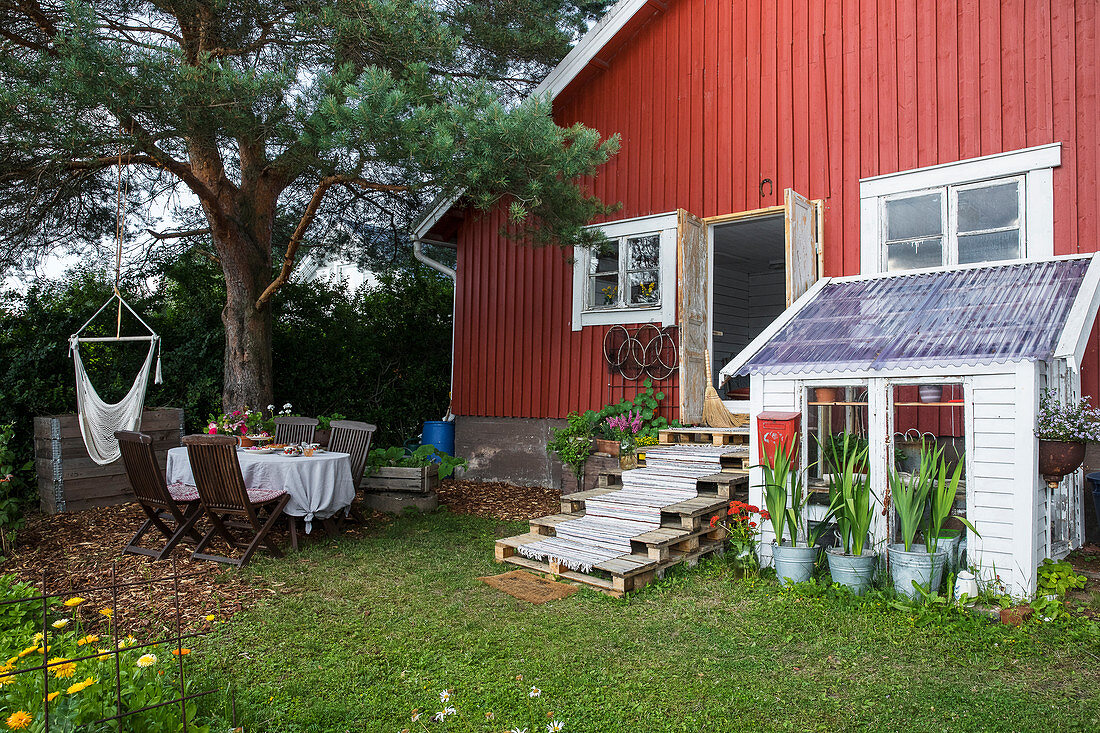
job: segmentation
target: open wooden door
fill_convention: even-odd
[[[709,348],[708,327],[708,313],[710,300],[709,285],[710,272],[706,229],[701,219],[682,209],[678,211],[677,274],[679,341],[679,421],[686,425],[699,425],[702,420],[704,395],[707,384],[705,373],[705,358]]]
[[[785,201],[786,269],[786,305],[789,306],[810,288],[820,275],[818,271],[818,255],[816,243],[817,228],[815,220],[815,207],[807,198],[787,188],[784,197]]]

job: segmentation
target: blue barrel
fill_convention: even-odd
[[[424,421],[421,441],[421,445],[432,445],[438,450],[453,457],[455,448],[455,425],[453,421]]]
[[[1086,479],[1092,484],[1092,494],[1094,506],[1098,527],[1098,531],[1100,531],[1100,472],[1086,473]]]

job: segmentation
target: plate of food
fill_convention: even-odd
[[[271,447],[259,446],[253,446],[242,449],[250,453],[257,454],[270,454],[275,452],[275,449]]]

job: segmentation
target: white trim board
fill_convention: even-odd
[[[647,5],[651,5],[654,11],[665,10],[665,3],[652,0],[619,0],[581,39],[576,45],[542,81],[532,93],[532,97],[547,95],[553,100],[564,90],[632,18]],[[431,229],[464,194],[465,190],[460,190],[445,198],[425,215],[415,227],[414,235],[417,239],[425,237]]]
[[[1071,369],[1075,371],[1079,370],[1100,304],[1100,252],[1090,256],[1090,263],[1070,311],[1054,353],[1054,358],[1066,358]]]

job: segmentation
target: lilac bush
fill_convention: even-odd
[[[1052,390],[1044,390],[1040,400],[1037,423],[1036,434],[1041,440],[1064,441],[1071,442],[1100,441],[1100,408],[1093,408],[1086,397],[1074,404],[1062,404]]]

